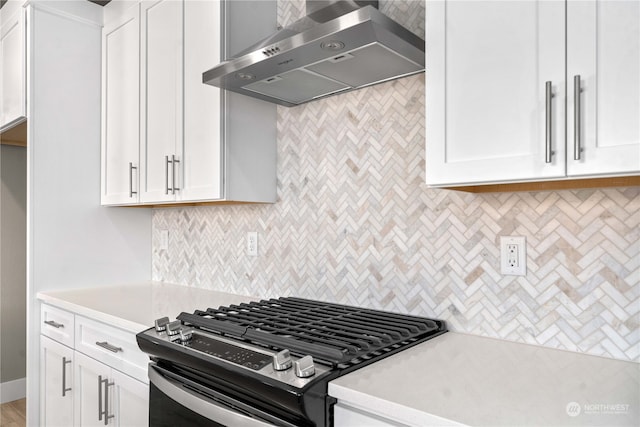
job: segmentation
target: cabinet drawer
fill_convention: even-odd
[[[147,355],[139,350],[134,333],[117,328],[80,316],[76,316],[75,331],[75,349],[143,382],[148,384],[147,369],[149,359]]]
[[[74,344],[74,314],[58,308],[44,304],[41,304],[41,334],[49,337],[61,343],[73,348]]]

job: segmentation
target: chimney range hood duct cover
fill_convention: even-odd
[[[307,0],[307,16],[238,54],[233,58],[203,73],[203,82],[221,88],[289,107],[305,103],[320,98],[356,89],[424,71],[424,40],[378,11],[378,2],[351,0],[327,1]]]

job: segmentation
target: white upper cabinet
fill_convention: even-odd
[[[616,173],[637,173],[640,169],[640,2],[636,0],[616,1],[568,1],[567,6],[567,76],[568,86],[567,145],[568,149],[567,172],[568,176],[577,176]]]
[[[220,51],[221,39],[216,29],[220,29],[220,3],[215,1],[194,1],[178,2],[171,0],[142,2],[142,44],[146,50],[146,61],[142,61],[144,86],[142,93],[143,101],[142,106],[144,126],[142,133],[143,154],[141,202],[214,200],[222,198],[222,178],[220,89],[202,84],[202,72],[221,61]]]
[[[182,89],[183,27],[183,2],[172,0],[160,0],[141,2],[141,45],[144,51],[144,59],[141,63],[142,69],[142,114],[141,151],[142,155],[141,184],[141,202],[173,201],[181,185],[178,179],[180,167],[182,138],[182,109],[183,93]]]
[[[640,169],[639,101],[638,42],[638,1],[605,2],[523,1],[451,1],[431,0],[426,2],[426,183],[433,186],[451,186],[472,184],[559,180],[575,177],[610,176],[638,173]],[[580,123],[581,157],[574,161],[573,75],[581,75]]]
[[[139,199],[139,101],[139,7],[135,6],[128,9],[115,20],[108,23],[103,29],[102,46],[103,61],[102,88],[102,181],[101,198],[102,204],[135,204]]]
[[[186,25],[184,31],[184,142],[181,157],[189,167],[180,168],[182,185],[181,194],[182,200],[222,199],[222,168],[212,168],[210,164],[223,165],[221,138],[223,120],[211,120],[223,117],[221,106],[221,89],[202,83],[202,73],[222,61],[221,51],[221,39],[218,32],[213,32],[210,22],[221,23],[219,2],[209,1],[190,1],[185,4],[184,12]]]
[[[251,34],[254,42],[270,34],[276,27],[275,3],[261,0],[240,2],[155,0],[141,2],[134,7],[140,17],[135,36],[137,40],[124,47],[135,45],[140,66],[138,73],[131,73],[139,80],[139,92],[128,92],[115,102],[130,112],[125,117],[136,120],[139,131],[135,141],[121,139],[115,143],[128,145],[116,151],[129,153],[139,150],[139,170],[131,159],[123,163],[133,162],[120,184],[132,182],[131,188],[120,185],[126,192],[118,192],[122,197],[108,199],[108,190],[103,189],[102,203],[118,205],[137,203],[150,205],[197,202],[233,201],[244,202],[276,202],[276,105],[253,99],[240,99],[202,82],[202,73],[223,61],[222,48],[237,39],[235,33],[243,32]],[[121,6],[116,2],[105,7],[106,28],[119,28],[122,15],[112,11]],[[111,159],[108,148],[103,154],[103,186],[109,186],[109,165],[104,163],[104,158]],[[108,129],[121,126],[110,122],[109,105],[107,101],[103,127]],[[246,25],[226,25],[223,21],[247,16]],[[103,139],[103,146],[110,146],[108,134]],[[105,75],[112,73],[106,58]],[[110,76],[105,77],[108,98]],[[110,37],[106,30],[102,38]],[[138,96],[137,100],[123,99]]]
[[[25,13],[19,1],[13,1],[7,3],[0,11],[0,131],[10,128],[23,120],[26,116],[26,22]]]

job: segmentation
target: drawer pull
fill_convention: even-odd
[[[102,342],[96,342],[96,346],[97,345],[103,348],[112,352],[117,353],[124,350],[120,347],[117,347],[108,343],[109,342],[106,341]]]
[[[52,320],[48,320],[43,322],[46,324],[52,326],[56,328],[63,328],[64,326],[64,324],[58,323]]]

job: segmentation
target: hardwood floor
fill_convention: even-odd
[[[26,427],[26,398],[14,401],[5,403],[0,406],[0,427]]]

